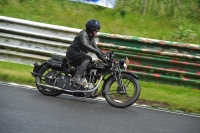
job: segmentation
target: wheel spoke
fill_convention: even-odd
[[[113,94],[119,94],[115,91],[113,90],[111,91],[106,91],[105,93],[110,95]]]
[[[129,81],[128,78],[124,84],[126,88],[127,88],[130,83],[130,79]],[[128,81],[128,84],[126,86],[126,82]]]
[[[135,91],[135,87],[134,83],[130,80],[130,76],[129,78],[126,78],[122,77],[122,81],[124,88],[125,86],[126,92],[123,94],[119,94],[117,88],[118,90],[118,85],[115,81],[115,79],[113,82],[110,87],[109,92],[108,90],[108,95],[110,95],[110,96],[113,100],[113,101],[117,102],[124,103],[130,100],[134,95]]]

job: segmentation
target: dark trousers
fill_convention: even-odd
[[[91,62],[90,63],[92,62],[92,57],[84,53],[76,51],[68,50],[66,53],[66,57],[72,61],[75,66],[80,66],[83,61],[87,59]]]

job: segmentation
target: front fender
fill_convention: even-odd
[[[138,75],[132,72],[126,71],[121,71],[121,75],[122,74],[124,73],[125,75],[125,73],[128,74],[132,75],[135,79],[139,79]]]

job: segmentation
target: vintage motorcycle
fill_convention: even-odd
[[[77,84],[73,81],[72,77],[74,76],[76,69],[73,64],[68,58],[64,58],[58,55],[52,55],[51,59],[48,60],[40,64],[34,62],[34,67],[31,73],[35,78],[35,82],[38,90],[43,94],[49,96],[57,96],[63,93],[79,97],[95,98],[100,96],[105,98],[108,103],[114,107],[123,108],[130,106],[137,101],[140,94],[140,85],[138,81],[139,77],[136,74],[126,71],[127,65],[128,67],[129,62],[128,58],[117,61],[114,58],[114,51],[109,51],[103,55],[106,59],[108,63],[104,63],[98,60],[91,63],[88,67],[85,72],[85,78],[83,78],[82,84]]]

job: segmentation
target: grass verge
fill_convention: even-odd
[[[193,88],[186,87],[182,86],[175,86],[163,84],[159,84],[151,82],[145,82],[141,80],[140,81],[141,89],[141,94],[139,100],[136,102],[139,104],[143,104],[150,105],[156,108],[160,107],[165,108],[167,108],[171,110],[178,110],[183,111],[187,113],[196,113],[200,114],[200,90]],[[28,85],[35,86],[35,81],[31,74],[29,73],[32,71],[33,67],[34,66],[15,63],[0,61],[0,81],[11,82]]]

